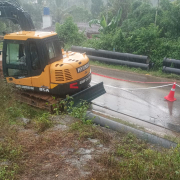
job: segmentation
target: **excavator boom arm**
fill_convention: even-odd
[[[21,28],[21,30],[26,31],[31,31],[35,30],[35,28],[32,20],[30,15],[25,11],[23,9],[18,3],[13,3],[8,1],[2,2],[0,0],[0,18],[4,18],[9,19],[15,24],[19,24]]]

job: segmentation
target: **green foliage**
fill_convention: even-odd
[[[19,165],[18,167],[17,162],[20,158],[21,160],[22,151],[22,147],[16,144],[16,142],[11,139],[6,139],[2,142],[0,142],[0,163],[2,163],[2,165],[0,167],[0,179],[4,180],[9,179],[14,179],[14,177],[17,173],[19,170]],[[4,161],[4,166],[3,164]]]
[[[74,106],[74,104],[73,100],[71,101],[70,102],[68,108],[69,115],[70,115],[76,118],[81,119],[84,123],[86,120],[86,114],[89,107],[89,104],[85,101],[79,102],[81,103],[77,106]]]
[[[79,136],[79,139],[83,140],[87,140],[87,138],[98,139],[103,143],[107,143],[110,142],[111,137],[110,137],[108,133],[105,133],[101,130],[103,129],[98,128],[98,126],[94,125],[93,124],[91,120],[86,120],[88,121],[78,121],[72,124],[70,128],[70,131],[73,132]]]
[[[172,3],[167,0],[161,0],[160,3],[161,7],[158,12],[158,14],[157,23],[162,30],[162,32],[161,36],[171,38],[176,38],[180,36],[180,31],[179,33],[180,26],[178,22],[179,22],[180,18],[180,1],[178,0]]]
[[[100,13],[106,17],[108,18],[106,19],[109,24],[111,20],[114,16],[116,16],[117,13],[120,8],[122,9],[122,13],[121,20],[119,23],[119,25],[122,24],[123,21],[126,20],[128,15],[131,11],[132,7],[132,3],[136,1],[137,0],[127,0],[129,1],[125,0],[108,0],[108,2],[105,6],[102,12]]]
[[[42,113],[44,112],[39,110],[38,110],[27,105],[20,103],[16,100],[14,99],[14,95],[16,91],[12,86],[7,84],[4,80],[0,78],[0,115],[1,113],[0,120],[0,179],[2,180],[6,180],[19,179],[16,177],[20,170],[22,170],[22,161],[21,163],[22,158],[24,158],[23,154],[24,146],[23,148],[19,142],[20,139],[17,135],[17,127],[21,126],[22,123],[20,123],[16,120],[20,117],[32,118],[39,117],[40,122],[44,122],[44,119],[48,117]],[[40,127],[39,122],[38,127],[44,128],[42,124]],[[47,124],[45,124],[45,127],[47,127]]]
[[[131,134],[128,134],[122,139],[120,144],[116,144],[115,151],[110,153],[104,154],[99,158],[97,158],[97,163],[105,169],[101,171],[94,171],[91,176],[91,179],[97,179],[101,180],[106,179],[112,180],[117,179],[143,179],[141,180],[148,179],[157,180],[161,179],[165,180],[169,180],[171,179],[176,180],[180,179],[180,172],[179,170],[180,166],[180,162],[179,145],[177,148],[168,150],[162,149],[157,150],[149,148],[144,142],[139,140]]]
[[[89,24],[90,28],[92,24],[97,24],[101,26],[100,31],[100,32],[107,33],[108,33],[113,30],[117,28],[119,23],[121,19],[122,11],[123,10],[119,9],[116,15],[116,16],[113,17],[109,24],[107,24],[107,22],[105,21],[107,21],[104,16],[105,15],[102,15],[101,20],[95,19],[94,19],[90,21],[89,20]]]
[[[43,113],[42,115],[38,117],[35,123],[36,123],[36,127],[38,131],[38,132],[42,132],[51,127],[52,127],[53,123],[52,122],[49,118],[50,118],[50,114],[48,113]]]
[[[82,43],[85,39],[85,37],[82,31],[82,33],[79,32],[77,25],[73,23],[72,17],[68,17],[70,18],[67,18],[65,22],[63,22],[65,23],[61,25],[58,23],[56,23],[56,31],[60,40],[61,41],[65,43],[65,44],[76,45],[80,45],[80,43]]]
[[[108,6],[103,14],[101,21],[97,19],[90,21],[90,25],[94,23],[101,25],[103,30],[98,37],[86,41],[82,43],[82,46],[98,49],[110,50],[111,52],[114,48],[118,52],[130,53],[149,56],[149,57],[154,64],[154,70],[162,70],[163,62],[163,58],[166,57],[174,59],[180,59],[179,47],[180,41],[179,37],[180,35],[180,24],[178,23],[180,20],[180,0],[177,0],[172,3],[168,0],[161,0],[159,8],[154,7],[147,1],[133,1],[124,2],[124,0],[110,0]],[[104,17],[108,11],[111,15],[108,19],[108,22],[112,19],[109,25],[117,24],[111,28],[107,30],[108,24],[104,23],[105,18]],[[112,23],[116,19],[111,17],[117,13],[118,15],[114,16],[118,18],[119,23]],[[121,6],[122,12],[117,12],[119,7]],[[116,25],[119,25],[118,28]]]
[[[143,3],[139,1],[136,1],[136,2],[132,4],[132,11],[128,13],[128,18],[123,21],[122,25],[122,29],[127,32],[131,32],[137,29],[142,27],[147,28],[150,24],[155,22],[156,8],[151,6],[151,5],[147,3]]]
[[[0,143],[0,160],[7,160],[12,161],[17,160],[20,156],[22,152],[22,148],[21,146],[17,146],[14,140],[13,142],[11,139],[8,139],[4,141],[5,142]]]
[[[0,35],[3,35],[3,33],[1,33],[6,31],[6,24],[4,22],[0,21]],[[0,47],[0,49],[1,49],[1,48]]]
[[[0,169],[0,179],[3,180],[11,180],[9,179],[13,180],[15,176],[19,170],[19,166],[15,163],[12,165],[10,166],[12,167],[6,166],[1,166]]]
[[[151,24],[147,27],[141,27],[129,32],[127,32],[122,29],[118,28],[113,31],[110,31],[108,34],[102,33],[99,35],[99,39],[96,38],[87,40],[86,42],[83,42],[82,46],[88,47],[92,47],[98,49],[110,50],[111,52],[114,48],[118,52],[130,53],[149,56],[149,57],[154,64],[154,68],[157,69],[162,69],[163,63],[163,58],[166,57],[176,59],[180,59],[180,50],[179,52],[180,44],[180,38],[174,39],[162,37],[161,38],[162,30],[159,29],[159,27],[154,25],[155,24]]]

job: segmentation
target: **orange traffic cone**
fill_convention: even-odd
[[[165,99],[171,102],[173,102],[177,100],[178,99],[174,98],[175,93],[176,83],[174,83],[172,88],[168,96],[164,97]]]

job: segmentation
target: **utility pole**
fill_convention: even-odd
[[[107,1],[107,5],[106,18],[106,22],[108,25],[108,16],[109,4],[108,0]]]
[[[155,22],[155,27],[157,23],[157,19],[159,7],[159,0],[158,0],[158,4],[156,9]]]

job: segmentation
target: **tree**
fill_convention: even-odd
[[[123,10],[119,9],[116,15],[116,16],[113,17],[109,24],[107,24],[107,22],[104,16],[101,17],[101,20],[95,19],[94,19],[89,22],[89,23],[90,28],[92,24],[97,24],[101,26],[100,32],[101,30],[103,33],[108,32],[114,30],[118,27],[119,22],[121,19],[122,11]]]
[[[80,45],[81,42],[85,40],[85,37],[83,33],[79,33],[79,30],[76,24],[74,24],[72,17],[68,17],[65,21],[64,24],[60,25],[59,23],[56,23],[56,31],[60,40],[61,41],[67,45]]]
[[[129,12],[127,17],[122,23],[122,29],[126,31],[126,32],[130,32],[135,30],[136,29],[143,27],[147,27],[151,24],[155,22],[156,8],[152,6],[152,5],[148,3],[144,3],[140,1],[133,2],[131,12]]]
[[[89,0],[83,0],[84,7],[87,9],[88,1]]]
[[[91,12],[94,18],[97,18],[99,15],[102,9],[103,5],[103,1],[101,0],[91,0],[92,2],[91,8]]]
[[[3,32],[6,31],[6,24],[4,22],[0,21],[0,35],[3,35]]]

